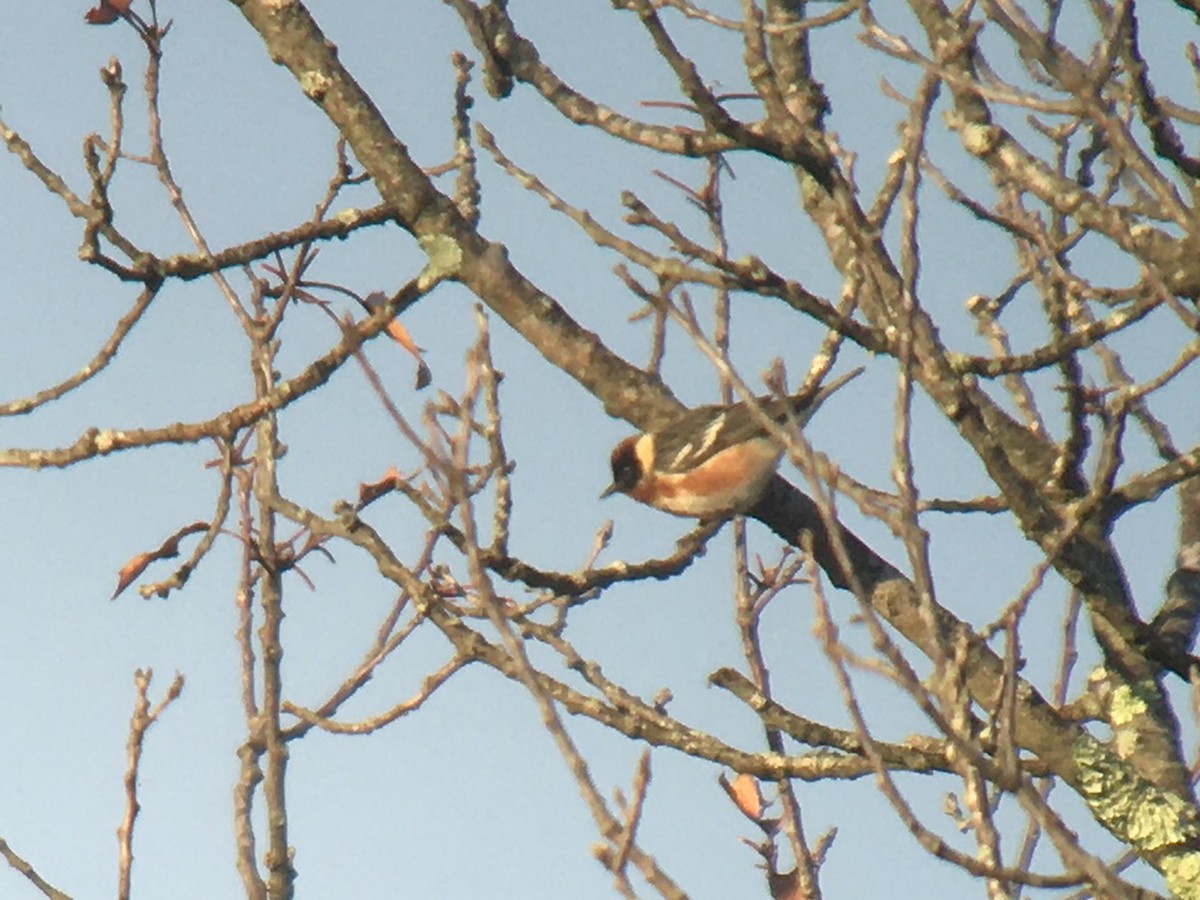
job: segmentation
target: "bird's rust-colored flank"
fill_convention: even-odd
[[[757,499],[776,468],[781,455],[781,448],[774,442],[764,437],[735,445],[712,457],[698,467],[682,473],[653,473],[644,476],[629,493],[635,500],[676,515],[705,518],[729,514],[743,510]]]

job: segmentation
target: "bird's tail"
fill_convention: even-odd
[[[858,367],[814,389],[793,396],[792,401],[793,409],[799,425],[803,427],[829,397],[847,383],[863,373],[865,367]]]

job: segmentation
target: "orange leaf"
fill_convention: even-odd
[[[431,371],[421,355],[422,351],[412,339],[407,329],[397,320],[393,319],[388,325],[386,330],[389,336],[415,357],[418,363],[415,385],[416,390],[423,390],[431,381]]]
[[[728,786],[727,789],[731,798],[742,813],[751,819],[757,820],[762,817],[765,805],[757,779],[745,773],[739,773]]]
[[[431,372],[422,355],[423,351],[414,341],[406,327],[397,319],[393,319],[386,325],[386,331],[391,338],[415,358],[418,364],[415,388],[420,391],[431,383]],[[359,303],[368,311],[372,313],[388,302],[387,296],[380,291],[374,291]]]
[[[154,559],[153,554],[147,552],[139,554],[130,559],[119,571],[117,585],[110,599],[114,599],[122,593],[148,566]]]
[[[113,23],[119,18],[119,14],[113,9],[102,3],[102,4],[89,10],[85,14],[85,22],[94,25],[105,25]]]
[[[132,0],[101,0],[97,5],[85,13],[85,20],[88,24],[101,25],[111,24],[126,13],[131,4]]]
[[[390,336],[406,350],[419,359],[422,350],[416,345],[406,327],[394,318],[387,326],[387,331]]]

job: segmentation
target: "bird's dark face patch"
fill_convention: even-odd
[[[643,475],[643,468],[635,449],[634,439],[630,438],[623,441],[613,450],[610,461],[613,480],[608,489],[604,492],[604,496],[619,492],[629,494],[636,486]]]

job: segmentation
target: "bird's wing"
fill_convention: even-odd
[[[705,462],[721,450],[745,441],[768,436],[760,417],[744,402],[728,406],[706,405],[687,411],[661,431],[655,434],[654,452],[656,469],[665,472],[688,471]],[[757,404],[768,417],[778,423],[784,423],[791,412],[802,427],[830,395],[864,370],[859,368],[838,377],[817,389],[786,398],[776,397],[758,397]]]
[[[699,407],[685,413],[655,436],[655,466],[659,471],[670,472],[688,471],[706,462],[719,452],[731,446],[767,435],[760,419],[743,403],[730,406],[714,405]],[[786,400],[766,398],[763,402],[765,410],[772,418],[780,421],[786,416]]]

